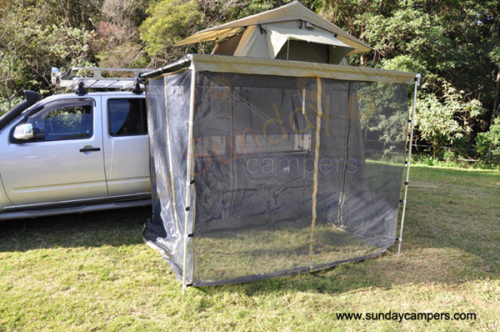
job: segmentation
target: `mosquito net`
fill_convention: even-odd
[[[197,61],[217,61],[194,57],[187,68],[150,78],[146,84],[153,187],[153,216],[145,228],[144,237],[148,244],[159,250],[179,278],[185,277],[185,284],[199,286],[243,282],[328,268],[340,263],[368,258],[379,254],[394,243],[404,161],[408,111],[408,85],[415,75],[372,70],[342,69],[338,66],[267,60],[263,63],[241,59],[232,64],[197,66]]]

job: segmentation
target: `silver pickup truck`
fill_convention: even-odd
[[[86,94],[59,94],[41,100],[37,92],[25,91],[26,100],[9,112],[0,117],[0,221],[3,220],[148,205],[150,201],[151,190],[149,164],[149,148],[145,99],[144,94],[129,92],[90,92]]]

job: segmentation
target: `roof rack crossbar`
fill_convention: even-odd
[[[152,71],[151,69],[131,68],[90,67],[73,67],[64,73],[62,75],[58,68],[52,67],[52,84],[57,88],[71,88],[76,89],[81,81],[86,88],[101,89],[118,89],[123,90],[135,88],[134,87],[142,74]],[[102,72],[125,72],[134,73],[134,77],[103,77]],[[92,77],[83,77],[75,76],[76,71],[88,71],[92,72]],[[143,88],[142,83],[139,87]]]
[[[101,72],[104,71],[127,72],[137,72],[141,73],[151,71],[151,69],[131,68],[122,68],[102,67],[72,67],[71,70],[74,71],[80,70],[99,71]]]

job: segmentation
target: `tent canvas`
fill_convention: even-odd
[[[362,53],[372,50],[366,44],[334,25],[296,1],[287,5],[262,13],[201,31],[179,42],[173,46],[180,46],[199,42],[216,41],[216,45],[213,54],[276,59],[280,52],[285,54],[280,58],[290,60],[298,60],[338,64],[347,55]],[[293,58],[288,57],[290,53],[294,53]],[[318,53],[323,53],[320,57]]]
[[[408,124],[408,87],[417,76],[411,73],[293,61],[209,55],[190,55],[181,61],[145,75],[150,143],[152,160],[153,214],[144,231],[144,241],[161,252],[185,287],[235,283],[318,270],[342,263],[377,256],[395,242]]]

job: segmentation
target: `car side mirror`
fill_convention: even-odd
[[[15,128],[13,136],[15,140],[26,141],[32,139],[34,136],[33,128],[32,124],[28,123],[23,123],[25,124],[20,124],[17,126]]]

